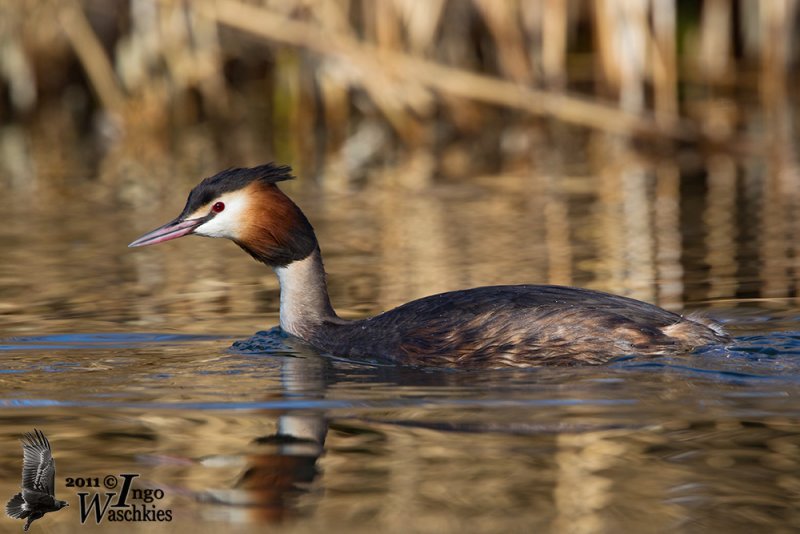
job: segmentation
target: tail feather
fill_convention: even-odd
[[[685,318],[693,322],[701,324],[707,327],[714,332],[714,333],[725,341],[730,341],[730,336],[721,324],[705,316],[700,312],[692,312]]]
[[[6,514],[10,517],[17,519],[21,519],[26,517],[28,510],[24,509],[25,502],[21,493],[18,493],[10,499],[6,505]]]
[[[661,329],[663,333],[670,337],[680,341],[686,344],[690,347],[696,347],[709,344],[725,344],[730,343],[731,338],[720,324],[698,313],[693,313],[684,317],[679,321]]]

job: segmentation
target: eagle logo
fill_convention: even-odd
[[[69,504],[65,501],[55,499],[55,465],[49,441],[42,431],[34,429],[34,433],[27,433],[21,441],[23,450],[22,491],[13,496],[6,505],[6,512],[8,516],[18,519],[27,519],[23,531],[28,531],[32,522],[42,517],[49,512],[57,511]]]

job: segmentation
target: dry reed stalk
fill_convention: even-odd
[[[554,90],[562,90],[567,82],[566,63],[567,51],[568,11],[567,2],[560,0],[547,0],[544,6],[544,16],[541,23],[542,29],[542,68],[547,85]]]
[[[423,3],[416,0],[394,0],[397,12],[401,14],[406,32],[408,49],[415,55],[429,55],[435,52],[436,42],[436,37],[441,27],[446,21],[443,20],[444,12],[447,0],[427,0]]]
[[[113,67],[102,45],[78,3],[73,0],[68,0],[61,4],[58,11],[58,18],[62,28],[73,47],[103,106],[108,112],[121,117],[124,111],[125,103],[125,96],[117,81]]]
[[[296,50],[280,50],[276,57],[275,79],[276,83],[276,101],[273,106],[281,122],[275,125],[275,131],[280,133],[283,150],[276,151],[276,157],[293,162],[296,172],[302,175],[312,175],[316,167],[314,145],[316,106],[316,101],[313,95],[313,91],[309,89],[310,82],[308,70],[303,68],[301,54]]]
[[[224,114],[229,107],[228,96],[222,71],[221,48],[218,33],[218,26],[193,10],[181,7],[171,14],[172,28],[183,26],[179,41],[170,46],[173,52],[171,56],[177,67],[172,71],[182,73],[182,89],[197,88],[204,97],[203,103],[218,114]]]
[[[691,124],[682,121],[670,128],[664,128],[647,115],[624,112],[611,106],[572,96],[527,88],[514,83],[448,66],[394,51],[381,50],[345,35],[322,33],[317,25],[290,19],[267,10],[228,0],[221,0],[212,4],[197,5],[204,14],[221,23],[273,41],[310,50],[320,54],[333,56],[373,77],[383,74],[405,82],[415,82],[433,90],[464,98],[524,111],[531,114],[551,117],[570,123],[614,133],[628,135],[653,135],[694,141],[698,137]],[[387,86],[381,85],[382,92],[386,92]],[[361,79],[367,84],[370,79]]]
[[[350,120],[350,98],[346,84],[342,83],[337,73],[335,62],[328,58],[324,58],[316,73],[316,83],[320,92],[320,102],[324,122],[326,163],[332,172],[325,171],[326,179],[322,182],[326,187],[330,186],[335,189],[344,184],[338,179],[343,177],[345,170],[342,164],[342,155],[341,150],[347,137]],[[323,2],[320,6],[319,20],[325,32],[345,33],[350,31],[347,14],[351,6],[350,0],[344,0],[337,2]]]
[[[760,4],[761,34],[770,38],[763,37],[760,48],[761,58],[760,92],[766,117],[774,143],[783,144],[783,140],[789,139],[793,136],[791,121],[785,111],[789,109],[787,72],[791,54],[791,38],[793,30],[793,22],[798,10],[797,0],[776,0],[772,2]]]
[[[343,158],[344,154],[342,149],[347,138],[350,115],[349,110],[349,96],[346,86],[340,83],[335,74],[323,64],[316,74],[316,83],[319,89],[321,110],[325,126],[325,156],[324,161],[326,168],[324,172],[326,178],[322,182],[323,186],[332,190],[343,190],[346,183],[346,176],[348,169]]]
[[[391,1],[372,2],[372,7],[370,11],[371,15],[374,19],[373,26],[375,32],[374,37],[374,42],[379,48],[392,49],[399,49],[403,47],[403,39],[401,22],[395,8],[395,3]]]
[[[612,40],[613,30],[605,23],[606,11],[606,0],[597,0],[591,5],[592,13],[591,19],[593,24],[594,47],[596,58],[593,63],[594,73],[593,78],[598,89],[602,87],[606,89],[610,88],[612,93],[619,85],[619,76],[617,67],[613,60]]]
[[[604,74],[604,78],[609,84],[613,91],[617,92],[621,108],[634,114],[641,114],[645,107],[645,92],[644,94],[647,41],[646,4],[624,0],[602,0],[596,4],[595,17]]]
[[[405,144],[412,146],[424,139],[423,126],[418,117],[429,117],[433,110],[433,98],[429,91],[412,79],[401,80],[393,73],[385,69],[373,57],[350,57],[345,54],[321,54],[330,74],[335,74],[344,87],[360,87],[369,97],[372,104],[376,106]],[[377,41],[380,47],[385,47],[387,51],[396,46],[401,46],[400,26],[397,13],[383,2],[365,4],[362,15],[364,31],[367,37]],[[348,41],[357,42],[347,23],[338,25],[337,30],[330,32]],[[300,23],[316,32],[320,29],[310,23]]]
[[[731,66],[731,38],[732,8],[730,0],[706,0],[703,5],[700,34],[699,51],[697,57],[699,64],[699,71],[704,77],[708,83],[718,83],[730,74]]]
[[[656,120],[667,127],[678,118],[679,108],[677,88],[678,78],[676,29],[676,4],[661,0],[652,0],[653,34],[651,44],[652,75],[654,91],[654,104]]]
[[[434,100],[429,91],[412,79],[403,79],[380,68],[362,69],[360,80],[356,85],[361,85],[391,124],[402,140],[405,146],[410,147],[414,150],[431,145],[432,138],[431,125],[422,119],[432,116],[434,109]],[[403,19],[403,5],[401,0],[374,2],[370,13],[374,17],[375,41],[378,49],[390,53],[405,49],[405,35],[403,30],[407,27]]]
[[[12,110],[25,113],[35,108],[37,101],[37,91],[34,67],[26,54],[24,47],[22,32],[24,14],[5,3],[0,6],[0,84],[5,84],[8,89],[8,96]],[[0,114],[4,111],[4,104],[0,103]]]
[[[519,2],[488,0],[473,0],[481,13],[495,41],[500,68],[500,73],[514,82],[528,86],[533,85],[534,77],[526,52],[525,37],[522,32],[519,23]]]

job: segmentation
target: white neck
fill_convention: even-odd
[[[328,295],[324,269],[318,247],[314,252],[304,259],[274,269],[280,283],[280,326],[286,332],[304,339],[308,339],[314,328],[326,320],[336,319],[336,315],[331,306]]]

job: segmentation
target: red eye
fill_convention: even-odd
[[[223,202],[216,202],[212,207],[212,211],[215,213],[219,213],[223,211],[225,208],[225,206]]]

